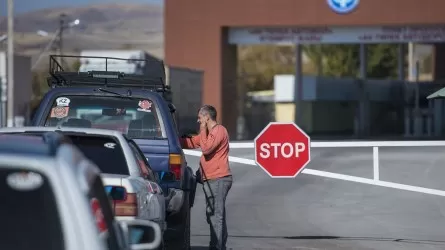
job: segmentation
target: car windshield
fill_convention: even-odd
[[[87,136],[67,135],[77,147],[83,152],[83,154],[98,166],[102,173],[115,174],[125,175],[129,175],[129,171],[127,165],[126,159],[123,151],[119,143],[114,139],[105,137]]]
[[[119,131],[131,138],[146,139],[166,138],[165,132],[161,118],[153,101],[148,99],[136,99],[116,97],[90,96],[59,96],[54,101],[45,122],[44,126],[56,127],[54,126],[71,127],[94,128],[110,129]]]
[[[0,197],[1,201],[0,210],[0,220],[3,226],[0,244],[0,249],[28,250],[31,249],[64,250],[64,243],[60,218],[56,200],[51,186],[47,178],[43,175],[39,173],[22,170],[4,168],[0,168]]]

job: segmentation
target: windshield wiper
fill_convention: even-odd
[[[131,90],[129,90],[127,91],[127,95],[125,95],[109,90],[101,88],[98,88],[97,90],[102,92],[112,94],[118,96],[122,98],[131,98],[132,100],[132,94]]]

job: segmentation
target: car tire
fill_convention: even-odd
[[[182,207],[180,213],[174,216],[171,220],[175,225],[179,225],[178,226],[179,231],[175,232],[175,236],[171,240],[167,242],[167,249],[176,250],[191,250],[191,243],[190,239],[191,233],[191,211],[188,197],[184,202]]]
[[[160,246],[156,249],[160,250],[165,250],[165,248],[166,250],[164,241],[162,238]]]
[[[193,207],[195,199],[196,191],[197,187],[197,183],[196,179],[193,179],[192,181],[190,193],[189,200],[189,206],[190,208]]]
[[[183,245],[181,249],[186,250],[190,250],[191,248],[191,244],[190,239],[191,235],[190,231],[191,231],[190,223],[191,219],[191,213],[190,208],[185,219],[184,232],[182,240]]]

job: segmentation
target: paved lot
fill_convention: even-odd
[[[445,197],[417,193],[302,174],[295,179],[272,179],[258,167],[240,164],[232,164],[234,184],[229,194],[227,207],[229,234],[229,248],[237,249],[376,249],[391,250],[445,249]],[[445,148],[385,148],[380,150],[381,167],[380,174],[382,180],[445,190]],[[312,161],[307,168],[315,169],[368,178],[372,178],[372,153],[370,148],[361,149],[312,149]],[[199,185],[196,200],[192,213],[192,241],[193,249],[206,249],[209,238],[208,226],[205,220],[205,211],[203,193]],[[234,149],[230,155],[253,159],[253,150],[243,149]],[[188,164],[196,167],[199,158],[195,156],[187,156]]]

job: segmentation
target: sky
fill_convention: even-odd
[[[59,7],[67,7],[71,6],[74,7],[87,5],[91,4],[110,3],[122,3],[126,2],[139,3],[158,3],[163,4],[163,0],[103,0],[14,0],[14,13],[19,14],[35,10],[48,8]],[[6,16],[7,12],[7,0],[0,0],[0,16]]]

